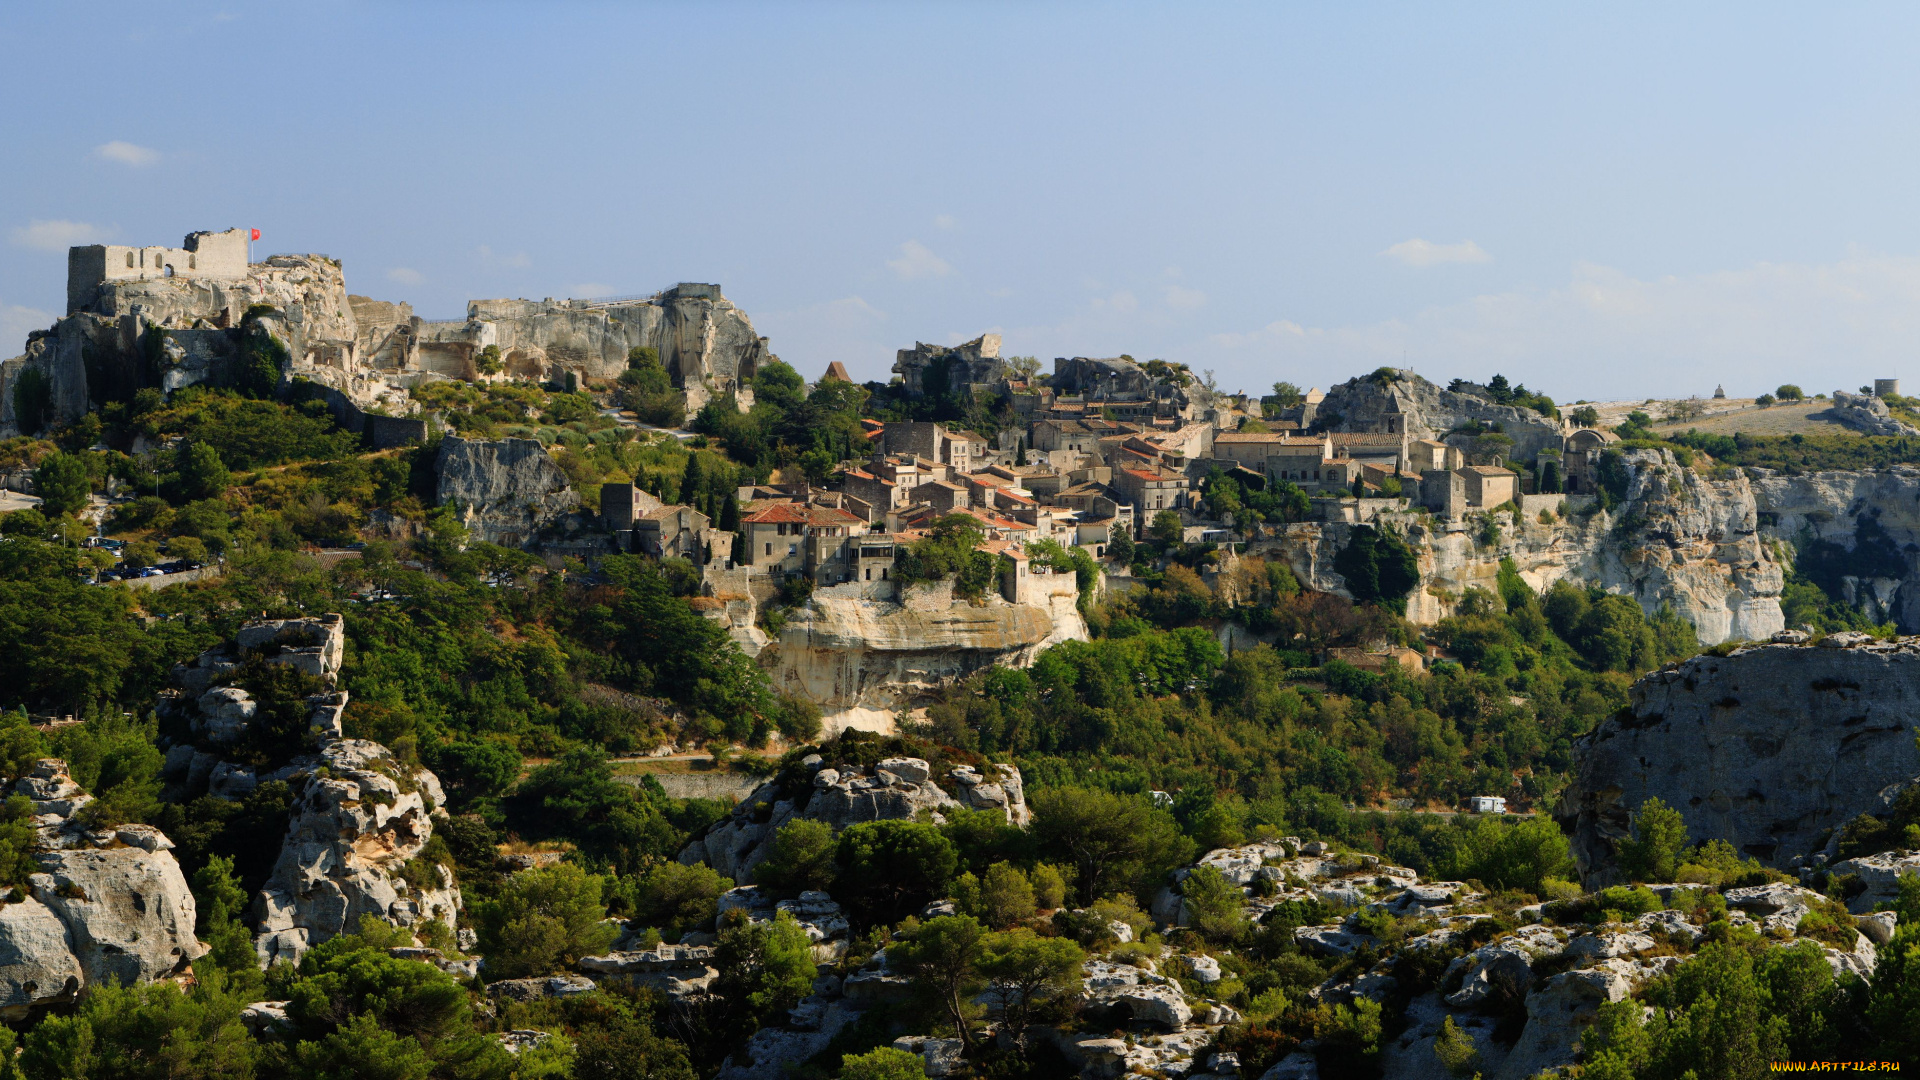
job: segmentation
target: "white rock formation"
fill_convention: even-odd
[[[436,464],[438,479],[437,497],[441,504],[457,504],[476,539],[515,547],[532,540],[541,529],[579,506],[579,495],[569,487],[567,478],[540,443],[533,439],[469,440],[450,435],[442,440]]]
[[[69,779],[64,761],[43,758],[15,789],[33,800],[42,850],[34,856],[40,870],[30,876],[23,899],[0,901],[0,1017],[19,1020],[38,1004],[71,1001],[91,986],[112,982],[124,984],[149,981],[190,971],[191,962],[207,951],[195,938],[196,904],[164,834],[149,825],[128,825],[92,832],[71,820],[72,813],[93,801]]]
[[[255,945],[264,965],[279,959],[295,960],[308,946],[356,929],[361,915],[371,915],[405,927],[434,918],[453,928],[462,900],[449,868],[432,866],[430,886],[415,890],[401,876],[402,867],[424,850],[445,797],[431,771],[400,765],[382,745],[364,740],[341,740],[329,743],[293,782],[302,786],[278,862],[255,904],[260,926]]]

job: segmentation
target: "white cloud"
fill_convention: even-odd
[[[488,245],[481,245],[477,250],[483,262],[491,266],[514,268],[528,268],[532,265],[530,257],[523,251],[508,255],[497,254]]]
[[[1165,300],[1168,306],[1178,310],[1192,310],[1207,304],[1207,295],[1201,290],[1185,288],[1178,285],[1169,285],[1165,290]]]
[[[402,267],[388,269],[385,276],[391,281],[406,285],[418,285],[424,281],[424,275],[415,269]]]
[[[94,151],[95,156],[101,159],[135,167],[144,167],[159,161],[162,156],[159,151],[127,142],[115,140],[96,147]]]
[[[1360,325],[1309,327],[1282,318],[1248,333],[1213,335],[1199,352],[1214,354],[1222,368],[1246,365],[1248,383],[1268,368],[1302,374],[1319,386],[1386,363],[1407,365],[1441,383],[1454,376],[1484,379],[1497,371],[1564,400],[1708,394],[1721,382],[1732,396],[1755,395],[1782,382],[1796,382],[1813,390],[1856,387],[1874,378],[1910,374],[1914,340],[1920,337],[1920,258],[1854,251],[1836,262],[1821,264],[1760,263],[1743,269],[1645,280],[1595,264],[1577,264],[1565,285],[1550,290],[1488,294],[1398,317]]]
[[[99,243],[107,238],[113,230],[87,223],[62,220],[43,220],[35,219],[26,226],[12,229],[10,241],[17,246],[52,252],[63,252],[71,246]]]
[[[886,265],[904,280],[914,280],[927,277],[943,277],[951,271],[951,265],[916,240],[910,240],[900,245],[900,258],[887,261]]]
[[[942,213],[935,216],[934,221],[935,227],[944,230],[952,230],[958,227],[957,219],[951,214]]]
[[[1090,306],[1093,310],[1120,313],[1130,313],[1138,309],[1138,298],[1128,290],[1120,290],[1104,297],[1097,297],[1090,301]]]
[[[1491,261],[1491,255],[1470,239],[1454,244],[1437,244],[1417,237],[1391,246],[1381,253],[1409,266],[1419,268],[1452,263],[1485,263]]]
[[[24,306],[0,303],[0,359],[18,355],[24,350],[25,338],[30,331],[49,328],[57,319],[52,313]]]

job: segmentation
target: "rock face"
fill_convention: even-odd
[[[1739,649],[1727,657],[1702,656],[1644,677],[1633,686],[1629,710],[1605,721],[1576,745],[1573,780],[1556,815],[1572,833],[1574,850],[1589,884],[1609,883],[1616,877],[1614,844],[1629,833],[1629,814],[1648,798],[1658,797],[1685,816],[1692,837],[1725,839],[1745,854],[1779,866],[1822,849],[1831,831],[1860,813],[1883,811],[1898,790],[1920,773],[1910,719],[1920,707],[1920,643],[1906,638],[1898,643],[1829,647],[1770,645]]]
[[[420,855],[432,833],[432,819],[444,799],[437,779],[429,770],[399,765],[382,745],[362,740],[340,740],[330,743],[292,781],[300,787],[281,854],[267,883],[254,902],[260,930],[255,944],[264,965],[281,958],[295,960],[310,945],[356,928],[361,915],[371,915],[405,927],[434,918],[453,928],[462,900],[450,869],[436,864],[417,869],[428,883],[417,889],[401,875],[408,861]]]
[[[830,721],[835,714],[859,710],[892,714],[977,671],[996,665],[1025,666],[1043,649],[1064,640],[1085,640],[1089,632],[1071,600],[1045,606],[1005,603],[996,594],[980,606],[950,601],[948,591],[935,589],[922,598],[914,589],[902,603],[818,595],[793,614],[778,637],[759,652],[757,660],[779,687],[817,704]]]
[[[465,522],[480,540],[514,547],[531,539],[544,527],[579,505],[579,495],[568,486],[567,478],[537,440],[513,439],[482,441],[449,436],[442,441],[436,465],[438,477],[437,498],[442,505],[456,501],[462,508]]]
[[[1450,523],[1419,513],[1386,513],[1380,523],[1404,534],[1419,560],[1421,582],[1408,596],[1408,619],[1429,625],[1452,614],[1458,597],[1472,586],[1494,591],[1501,561],[1510,558],[1523,579],[1541,592],[1563,578],[1631,596],[1651,615],[1664,603],[1692,623],[1702,644],[1765,639],[1785,625],[1779,603],[1785,575],[1762,531],[1756,488],[1741,472],[1716,480],[1679,466],[1668,451],[1626,451],[1621,458],[1630,478],[1625,500],[1610,512],[1572,509],[1545,523],[1535,516],[1497,515],[1498,541],[1485,544],[1478,520]],[[1307,588],[1346,594],[1346,582],[1333,568],[1336,556],[1351,540],[1355,526],[1343,523],[1302,523],[1283,527],[1251,545],[1248,553],[1286,561]]]
[[[1752,468],[1752,480],[1763,536],[1793,545],[1810,574],[1874,621],[1895,621],[1905,633],[1920,629],[1920,515],[1920,468],[1900,466],[1882,470],[1809,473],[1795,476]]]
[[[16,792],[33,800],[42,851],[35,855],[40,871],[31,875],[24,899],[0,903],[0,1017],[18,1020],[39,1004],[70,1001],[93,985],[150,981],[190,971],[191,962],[207,951],[195,938],[196,904],[164,834],[148,825],[132,825],[93,832],[72,820],[73,812],[93,801],[69,779],[64,761],[43,759],[16,784]]]
[[[913,819],[924,810],[942,822],[942,812],[965,807],[1006,813],[1010,823],[1022,825],[1031,820],[1019,771],[1012,765],[991,766],[994,783],[971,771],[972,785],[959,780],[959,768],[950,781],[968,802],[961,802],[932,780],[928,762],[914,758],[886,759],[870,770],[847,766],[818,768],[807,791],[798,799],[785,796],[778,781],[767,783],[679,853],[681,863],[703,862],[737,882],[750,881],[752,869],[767,856],[766,841],[790,819],[802,817],[826,822],[837,831],[858,822]],[[742,888],[726,895],[757,896],[757,890]],[[732,906],[755,906],[742,898]],[[796,911],[796,918],[807,921],[805,913]],[[982,786],[998,790],[981,793]]]
[[[1920,430],[1893,418],[1887,405],[1878,396],[1853,394],[1835,390],[1832,395],[1833,404],[1823,415],[1827,418],[1867,435],[1882,436],[1920,436]]]
[[[697,410],[711,397],[730,392],[740,395],[742,408],[751,403],[751,381],[761,365],[777,359],[741,309],[725,298],[716,284],[682,284],[652,296],[606,301],[478,300],[470,303],[466,324],[425,324],[422,337],[428,344],[465,345],[473,352],[492,344],[500,348],[507,376],[555,381],[572,372],[579,381],[615,379],[627,369],[630,348],[652,347],[675,384],[687,390],[689,411]]]

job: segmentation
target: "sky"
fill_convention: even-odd
[[[1920,7],[1912,5],[1558,5],[899,3],[503,4],[102,3],[2,6],[0,20],[0,358],[63,312],[66,246],[100,242],[177,245],[189,230],[259,227],[257,252],[321,252],[343,259],[349,290],[451,319],[473,298],[648,294],[681,281],[718,282],[781,356],[811,379],[838,359],[859,379],[885,379],[896,349],[1001,333],[1006,355],[1161,357],[1214,373],[1219,389],[1261,391],[1279,379],[1323,388],[1386,363],[1444,381],[1501,374],[1562,400],[1760,393],[1786,381],[1825,391],[1893,376],[1920,385]]]

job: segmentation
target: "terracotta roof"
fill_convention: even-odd
[[[1403,443],[1402,435],[1378,433],[1334,433],[1330,436],[1335,446],[1398,446]]]
[[[1257,433],[1230,432],[1217,435],[1214,440],[1214,445],[1257,444],[1272,444],[1288,446],[1304,446],[1325,445],[1322,436],[1295,436],[1277,432]]]
[[[769,523],[805,523],[808,519],[808,508],[803,504],[791,502],[774,504],[744,515],[741,520],[746,523],[764,524]]]
[[[842,363],[838,361],[830,362],[822,381],[829,379],[835,379],[848,382],[853,381]]]

